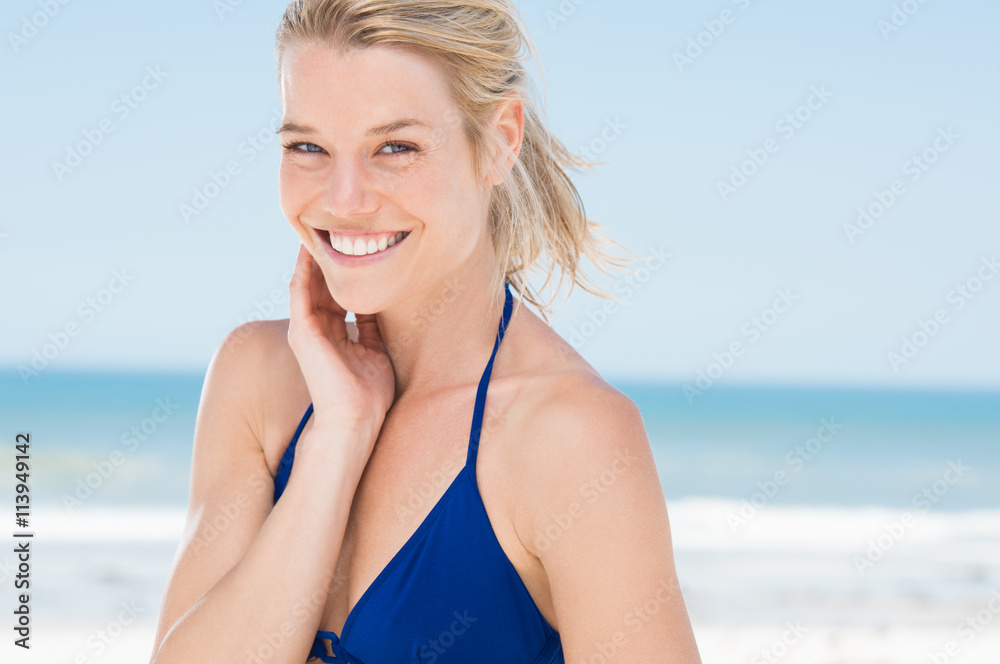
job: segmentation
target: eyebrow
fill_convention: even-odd
[[[365,136],[375,136],[388,134],[409,127],[414,126],[430,128],[428,124],[419,120],[410,118],[398,120],[376,127],[370,129],[366,132]],[[285,132],[299,133],[305,135],[315,135],[319,133],[316,129],[311,127],[289,122],[281,125],[275,132],[279,134]]]

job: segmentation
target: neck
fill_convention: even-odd
[[[488,261],[476,261],[463,270],[428,281],[429,286],[420,289],[394,307],[377,314],[379,329],[393,365],[397,400],[412,390],[421,392],[478,379],[490,357],[503,312],[504,300],[502,284],[494,294],[490,286],[492,264]]]

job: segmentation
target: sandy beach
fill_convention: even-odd
[[[704,663],[734,664],[769,662],[824,664],[898,664],[925,663],[996,664],[1000,659],[1000,510],[936,511],[914,514],[913,524],[879,554],[871,547],[901,519],[904,510],[873,508],[766,506],[734,530],[731,515],[739,513],[741,502],[730,499],[688,498],[668,502],[678,570]],[[30,654],[6,642],[4,662],[122,664],[148,661],[162,592],[183,521],[183,509],[82,508],[72,515],[58,508],[37,514],[38,532],[52,534],[36,541],[32,645]]]

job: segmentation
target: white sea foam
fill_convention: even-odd
[[[879,507],[803,506],[767,505],[753,513],[740,501],[718,498],[691,497],[667,502],[676,551],[758,551],[852,553],[867,547],[869,541],[881,537],[891,525],[901,521],[905,512],[912,516],[912,525],[903,525],[904,535],[898,539],[901,546],[934,546],[953,545],[967,555],[996,550],[1000,543],[1000,509],[985,509],[962,511],[920,510],[914,507],[903,509]]]
[[[71,510],[54,506],[36,509],[31,516],[29,530],[35,533],[35,539],[56,542],[94,542],[98,543],[131,542],[178,542],[183,528],[186,510],[181,507],[128,507],[122,506],[108,507],[83,504]]]
[[[709,497],[689,497],[668,502],[674,549],[678,551],[751,552],[789,552],[853,553],[886,532],[886,526],[899,522],[906,511],[914,518],[899,543],[903,546],[933,546],[939,548],[952,544],[966,555],[992,551],[1000,544],[1000,509],[949,511],[864,507],[767,505],[750,515],[741,511],[741,501]],[[186,516],[184,507],[115,507],[83,505],[72,510],[50,507],[35,510],[31,522],[36,537],[58,542],[178,542]]]

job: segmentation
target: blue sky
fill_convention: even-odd
[[[569,148],[608,162],[595,172],[575,176],[591,217],[636,255],[669,254],[643,281],[617,291],[631,303],[605,316],[602,301],[577,288],[567,303],[557,299],[554,326],[606,377],[695,382],[700,370],[720,381],[1000,388],[1000,277],[992,260],[1000,255],[996,199],[1000,137],[1000,48],[995,33],[1000,7],[985,0],[917,3],[885,2],[796,3],[789,0],[613,3],[603,0],[520,2],[545,70],[545,117]],[[274,76],[273,35],[284,2],[30,2],[7,1],[0,15],[4,148],[0,170],[5,214],[0,219],[0,365],[13,372],[50,344],[46,369],[203,370],[224,334],[250,316],[287,317],[287,279],[299,243],[277,205],[278,144],[267,129],[280,108]],[[180,212],[231,161],[239,166],[200,213],[185,220]],[[67,152],[82,141],[92,148],[76,162]],[[588,265],[589,273],[611,290],[617,284]],[[859,225],[859,206],[872,216]]]

